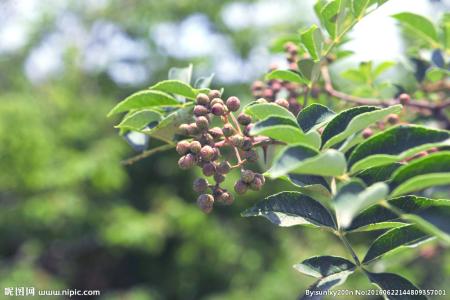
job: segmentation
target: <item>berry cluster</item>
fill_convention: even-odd
[[[304,91],[300,85],[295,83],[278,80],[272,79],[274,80],[262,81],[255,81],[252,86],[252,93],[255,99],[263,98],[269,102],[273,102],[288,109],[296,115],[301,110],[301,106],[298,102],[298,98]],[[284,47],[288,64],[291,71],[298,71],[297,63],[298,61],[298,46],[291,42],[287,42]],[[278,66],[271,66],[270,71],[274,70],[278,68]]]
[[[215,201],[229,206],[234,200],[233,195],[220,185],[225,181],[225,177],[232,169],[241,168],[241,178],[235,183],[234,187],[236,194],[243,194],[249,189],[257,191],[261,189],[265,181],[263,175],[244,169],[244,165],[248,162],[256,162],[258,158],[257,152],[253,149],[257,143],[254,138],[249,135],[252,119],[248,114],[240,113],[236,119],[233,113],[240,109],[240,100],[233,96],[224,101],[221,97],[221,92],[217,90],[211,90],[208,95],[202,93],[198,94],[193,112],[195,119],[194,123],[180,125],[179,130],[180,134],[191,137],[191,139],[181,141],[176,145],[176,150],[181,156],[178,162],[180,169],[188,169],[196,166],[200,167],[205,177],[213,177],[214,184],[208,182],[207,178],[198,178],[193,183],[194,192],[201,193],[197,200],[198,206],[206,213],[211,213]],[[229,147],[233,149],[238,163],[234,166],[221,155],[220,148]],[[221,127],[212,127],[213,118],[219,119],[222,125]]]

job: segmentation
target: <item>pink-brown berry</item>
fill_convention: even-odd
[[[196,105],[193,110],[193,114],[198,117],[200,116],[204,116],[208,114],[208,109],[204,106],[200,105]]]
[[[237,97],[233,96],[232,96],[228,98],[226,102],[226,105],[229,110],[233,112],[238,111],[240,107],[240,101]]]
[[[177,143],[176,150],[179,155],[185,155],[190,149],[190,143],[187,141],[181,141]]]
[[[208,182],[206,179],[202,178],[197,178],[193,183],[193,190],[198,193],[202,193],[206,191],[208,188]]]
[[[214,155],[214,150],[211,146],[207,145],[206,145],[202,147],[200,151],[200,155],[202,159],[202,160],[207,161],[211,161]]]
[[[258,191],[262,189],[263,183],[260,177],[256,177],[256,175],[253,180],[250,184],[250,189],[255,190],[253,191]]]
[[[237,119],[240,124],[245,126],[246,125],[250,124],[252,120],[251,116],[248,115],[243,113],[241,113],[239,114]]]
[[[218,90],[210,90],[208,94],[208,96],[211,100],[215,98],[220,98],[221,96],[221,92]]]
[[[242,170],[241,175],[241,180],[246,183],[248,184],[252,182],[253,181],[255,177],[255,173],[253,171],[249,170]]]
[[[405,93],[403,93],[399,95],[399,101],[402,105],[406,105],[410,103],[411,99],[409,94]]]
[[[367,128],[363,130],[362,134],[363,138],[367,139],[368,138],[372,136],[373,134],[373,130],[369,128]]]
[[[282,98],[278,99],[274,102],[277,104],[287,109],[289,108],[289,102],[285,99],[280,99]]]
[[[196,118],[196,123],[197,127],[200,131],[204,131],[208,129],[209,125],[209,123],[208,119],[204,116],[201,116]]]
[[[230,169],[231,171],[231,166],[229,162],[227,161],[222,161],[216,168],[216,172],[223,175],[229,173]]]
[[[202,170],[203,174],[208,177],[214,175],[215,173],[215,165],[213,163],[209,162],[208,162],[203,165]]]
[[[389,114],[387,117],[387,122],[393,125],[398,123],[399,122],[399,118],[398,115],[394,114]]]
[[[235,132],[235,131],[232,125],[228,123],[226,125],[225,123],[222,129],[222,131],[225,137],[229,137],[233,135]]]
[[[189,135],[193,136],[199,134],[200,132],[199,128],[197,127],[196,123],[191,123],[190,125],[189,123],[188,131]]]
[[[234,199],[231,193],[228,192],[224,192],[218,196],[217,200],[222,203],[226,205],[231,205],[234,201]]]
[[[196,141],[192,141],[189,146],[189,148],[192,153],[197,154],[199,153],[202,147],[203,146],[199,143],[201,142]]]
[[[183,156],[179,159],[178,164],[181,169],[186,170],[192,167],[193,167],[196,162],[195,156],[189,153],[184,156]]]
[[[209,95],[203,94],[205,93],[201,93],[197,95],[196,100],[196,104],[204,106],[207,106],[209,104],[210,100],[208,96]]]
[[[258,158],[257,152],[254,150],[251,150],[244,152],[244,158],[249,162],[257,162]]]
[[[216,172],[214,175],[214,177],[213,177],[216,183],[221,183],[225,180],[225,176]]]
[[[189,134],[189,124],[181,124],[178,129],[179,134],[181,135],[188,136]]]
[[[240,194],[240,195],[245,194],[248,189],[248,185],[244,182],[241,180],[237,180],[234,186],[235,193]]]
[[[223,136],[223,133],[221,128],[217,127],[215,127],[211,128],[208,132],[213,138],[219,138]]]
[[[202,211],[206,213],[210,213],[212,211],[214,202],[214,198],[212,195],[208,194],[201,194],[197,199],[197,203],[199,207]]]

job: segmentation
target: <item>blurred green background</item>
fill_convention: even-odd
[[[77,1],[0,0],[0,277],[1,299],[5,287],[32,286],[38,289],[93,289],[102,291],[101,299],[210,299],[294,299],[314,280],[298,273],[290,266],[310,256],[324,254],[347,255],[338,241],[327,233],[303,228],[276,228],[264,220],[240,218],[239,213],[256,200],[283,188],[279,182],[272,183],[261,193],[241,197],[232,207],[220,207],[207,217],[197,208],[191,184],[196,172],[182,172],[177,169],[177,155],[172,151],[154,156],[128,167],[122,167],[120,161],[135,154],[113,127],[117,120],[107,119],[106,114],[113,105],[129,94],[166,77],[168,68],[194,64],[194,77],[216,74],[213,87],[224,87],[227,95],[234,94],[250,101],[249,82],[263,75],[271,63],[284,60],[282,56],[271,54],[268,49],[272,39],[313,22],[312,1],[229,1],[188,0],[142,1],[107,0]],[[416,249],[398,252],[376,265],[375,270],[397,271],[423,288],[443,288],[449,283],[450,259],[436,244],[430,243]],[[432,14],[449,8],[448,1],[417,1],[407,9]],[[389,45],[380,59],[402,57],[403,47],[396,30]],[[340,289],[372,288],[362,276],[355,274]],[[363,48],[372,42],[366,39],[354,44],[359,59],[369,59]],[[356,249],[363,254],[369,240],[366,235],[355,235]],[[406,8],[392,0],[394,4],[383,13]],[[373,39],[390,36],[379,32]]]

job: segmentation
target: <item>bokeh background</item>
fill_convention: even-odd
[[[39,289],[96,289],[102,292],[100,299],[184,299],[294,299],[314,280],[296,272],[291,266],[309,256],[325,254],[346,255],[340,243],[325,232],[301,228],[276,228],[264,220],[240,218],[239,213],[260,198],[284,187],[278,182],[271,183],[261,194],[249,194],[230,207],[221,207],[208,217],[196,208],[191,184],[196,172],[182,172],[177,169],[175,152],[159,154],[128,167],[121,166],[120,161],[135,154],[112,126],[119,120],[106,119],[106,114],[113,105],[131,93],[166,78],[168,69],[194,63],[194,77],[215,73],[213,87],[225,87],[226,92],[250,101],[249,82],[262,76],[271,63],[283,61],[283,56],[270,53],[271,40],[282,34],[291,33],[315,21],[311,0],[248,1],[174,0],[127,1],[123,0],[0,0],[0,299],[5,287],[33,286]],[[344,63],[354,66],[363,60],[384,60],[405,61],[406,43],[399,29],[389,15],[401,11],[412,11],[435,19],[450,7],[449,1],[391,0],[388,4],[356,26],[346,47],[356,53]],[[449,287],[450,257],[432,242],[413,250],[399,251],[373,267],[378,271],[397,271],[423,288]],[[372,288],[362,276],[355,274],[341,288]],[[368,242],[366,235],[355,235],[356,250],[363,254]]]

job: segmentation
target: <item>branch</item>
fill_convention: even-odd
[[[395,99],[385,99],[365,98],[351,95],[334,89],[330,75],[328,67],[324,64],[321,68],[322,77],[325,83],[325,91],[330,95],[350,103],[361,105],[370,105],[381,106],[386,107],[400,103]],[[405,104],[405,106],[408,106],[422,109],[426,109],[431,111],[436,112],[450,106],[450,98],[437,104],[431,103],[426,100],[411,100],[410,102]]]
[[[129,165],[133,164],[138,161],[148,157],[156,153],[163,151],[168,150],[175,147],[175,145],[173,144],[165,144],[158,147],[157,147],[144,151],[140,154],[130,158],[121,162],[124,165]]]

